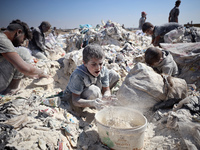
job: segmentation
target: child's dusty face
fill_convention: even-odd
[[[161,57],[159,61],[153,63],[152,66],[154,66],[152,67],[157,66],[162,62],[163,58]]]
[[[87,68],[90,73],[91,74],[96,77],[98,77],[102,68],[103,64],[103,59],[102,59],[93,58],[89,60],[88,63],[84,63],[84,64]]]
[[[145,33],[148,35],[153,35],[153,28],[152,27],[148,29]]]

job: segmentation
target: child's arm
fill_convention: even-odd
[[[95,107],[96,109],[100,109],[108,103],[101,100],[102,99],[97,98],[93,100],[87,100],[79,97],[81,96],[73,93],[72,94],[72,102],[74,106],[79,107],[84,107],[82,108],[87,107]]]
[[[108,105],[112,105],[116,103],[118,99],[117,98],[116,96],[111,95],[110,87],[103,87],[102,90],[103,97],[102,98],[103,101],[107,103],[104,104]]]
[[[87,100],[79,97],[81,96],[74,93],[72,93],[72,101],[73,105],[75,105],[77,107],[94,107],[95,100]]]
[[[99,98],[97,98],[93,100],[87,100],[79,97],[81,96],[74,93],[72,93],[72,102],[74,106],[79,107],[84,107],[82,108],[87,107],[95,107],[96,109],[100,109],[104,107],[104,106],[108,104],[108,102],[104,101],[103,101]]]
[[[152,40],[152,44],[155,46],[159,46],[159,43],[158,42],[160,38],[160,36],[156,36],[155,39]]]
[[[109,87],[102,87],[102,94],[104,97],[111,96],[111,92]]]

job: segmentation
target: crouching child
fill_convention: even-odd
[[[177,76],[179,72],[178,69],[178,67],[176,63],[173,58],[173,57],[170,52],[165,50],[160,50],[159,48],[153,47],[151,47],[147,49],[145,53],[145,62],[154,69],[157,73],[164,74],[171,76]]]
[[[119,75],[113,70],[108,70],[103,64],[105,57],[103,49],[98,45],[87,45],[83,50],[83,64],[77,67],[71,75],[67,86],[64,92],[63,99],[65,101],[70,105],[70,109],[74,112],[81,114],[84,108],[87,107],[92,107],[99,108],[106,104],[107,101],[110,100],[111,94],[111,90],[116,84],[119,80]]]

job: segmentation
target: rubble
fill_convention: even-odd
[[[152,107],[159,101],[166,101],[166,95],[162,88],[163,86],[163,78],[154,72],[148,73],[152,82],[144,82],[147,74],[138,73],[136,69],[147,68],[148,72],[151,68],[145,65],[143,56],[145,51],[151,44],[151,38],[143,34],[138,34],[137,31],[129,31],[123,28],[120,24],[110,21],[105,24],[99,25],[94,28],[89,25],[82,25],[80,30],[76,29],[72,30],[68,33],[59,36],[55,39],[51,34],[46,37],[46,42],[54,50],[51,54],[51,59],[47,60],[36,60],[33,58],[31,62],[36,67],[41,68],[52,77],[47,81],[37,80],[26,77],[23,78],[21,84],[21,90],[12,96],[6,95],[0,101],[0,129],[0,149],[4,149],[8,148],[30,150],[30,149],[69,150],[77,149],[80,150],[107,150],[109,148],[101,143],[95,122],[94,115],[97,110],[89,108],[85,108],[86,117],[80,118],[66,110],[68,106],[63,102],[58,106],[48,106],[41,103],[43,98],[54,97],[58,97],[64,91],[70,76],[76,67],[82,63],[82,59],[83,41],[100,44],[104,49],[106,56],[105,64],[108,68],[112,68],[120,74],[121,78],[117,85],[113,88],[112,93],[118,96],[120,105],[137,109],[145,114],[148,120],[148,124],[145,133],[144,146],[143,150],[166,149],[182,150],[191,149],[200,149],[200,114],[199,73],[199,43],[185,43],[169,45],[163,44],[163,48],[171,51],[183,72],[178,79],[183,84],[178,87],[188,86],[188,98],[184,90],[175,92],[179,92],[178,97],[168,96],[174,98],[182,100],[169,108],[152,110]],[[138,74],[138,78],[133,77],[134,79],[129,78],[134,74]],[[145,89],[145,85],[149,85],[149,88]]]

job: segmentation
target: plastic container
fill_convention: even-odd
[[[144,132],[146,128],[147,124],[147,120],[146,117],[139,112],[135,110],[128,108],[119,106],[115,106],[113,107],[108,107],[101,110],[95,114],[95,118],[98,131],[100,138],[102,143],[108,146],[109,148],[117,150],[140,150],[143,148],[144,136]]]
[[[41,104],[43,104],[49,106],[57,107],[61,104],[61,100],[60,97],[54,97],[52,98],[43,98]]]

